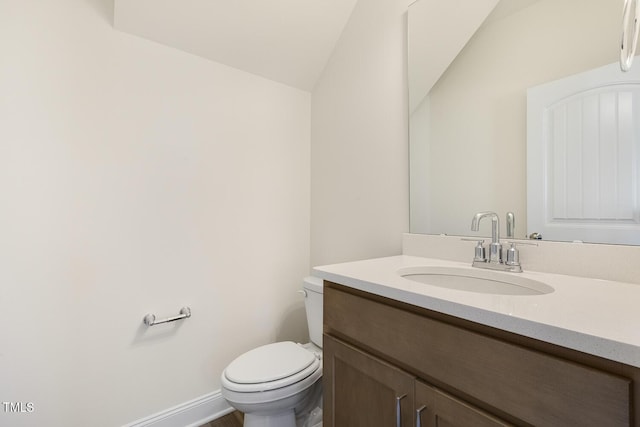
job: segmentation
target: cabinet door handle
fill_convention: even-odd
[[[424,405],[422,406],[416,410],[416,427],[420,427],[422,426],[421,421],[421,414],[426,408],[426,406]]]
[[[396,399],[396,427],[402,427],[401,403],[401,400],[407,396],[407,394],[403,394],[402,396],[397,396]]]

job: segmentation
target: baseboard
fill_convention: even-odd
[[[220,391],[216,391],[202,396],[192,400],[123,426],[124,427],[197,427],[223,416],[233,411],[233,409],[222,396]]]

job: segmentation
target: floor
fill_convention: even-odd
[[[243,418],[242,413],[236,411],[216,420],[210,422],[200,427],[242,427],[243,423]]]

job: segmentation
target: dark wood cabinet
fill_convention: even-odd
[[[640,426],[640,418],[633,409],[640,398],[640,369],[510,333],[352,289],[335,283],[325,282],[324,299],[324,353],[325,427],[428,426],[448,427],[489,426]],[[397,407],[401,417],[401,424],[397,424]]]
[[[420,381],[415,381],[415,405],[416,427],[503,427],[512,425],[440,390]]]
[[[325,389],[324,412],[324,425],[340,427],[485,427],[503,427],[511,425],[419,380],[412,375],[337,339],[324,335],[324,357],[324,375],[331,385]]]
[[[324,369],[323,374],[331,377],[331,387],[325,389],[323,416],[325,425],[357,427],[386,427],[395,426],[408,427],[412,426],[414,394],[414,377],[399,369],[346,344],[325,335],[323,347],[329,356],[324,358]]]

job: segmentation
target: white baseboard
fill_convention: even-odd
[[[221,417],[233,411],[233,409],[222,396],[220,391],[215,391],[192,400],[128,424],[122,427],[198,427],[208,422]]]

